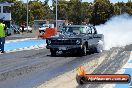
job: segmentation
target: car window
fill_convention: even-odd
[[[91,34],[91,30],[90,27],[81,27],[80,29],[80,33]]]
[[[80,34],[92,34],[92,29],[90,27],[86,26],[87,27],[63,27],[61,30],[64,32],[70,32]],[[94,31],[94,30],[93,29],[93,31]]]
[[[92,34],[92,31],[90,27],[88,27],[87,30],[87,34]]]
[[[94,34],[94,32],[95,32],[93,27],[91,27],[92,34]]]
[[[97,34],[97,31],[95,27],[90,27],[92,28],[92,32],[93,34]]]
[[[79,28],[77,28],[73,30],[73,33],[80,34]]]
[[[40,26],[42,27],[40,28],[45,27],[48,25],[44,24]]]
[[[67,32],[79,34],[80,32],[79,27],[65,27],[61,28],[62,33],[63,32]]]
[[[47,25],[45,25],[45,27],[50,27]]]

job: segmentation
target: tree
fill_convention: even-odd
[[[92,18],[90,19],[90,23],[94,24],[95,25],[99,25],[100,23],[104,23],[112,16],[113,16],[114,11],[114,7],[113,6],[110,2],[109,0],[95,0],[94,3],[94,8],[92,14]]]
[[[29,5],[29,24],[32,25],[35,19],[36,20],[40,20],[51,19],[52,16],[50,15],[52,15],[51,10],[49,6],[50,5],[47,5],[43,3],[38,0],[33,0],[35,1],[29,1],[28,7]],[[26,23],[27,15],[27,3],[23,3],[22,1],[18,1],[14,2],[14,4],[11,8],[12,15],[12,19],[16,24],[20,25],[22,23]]]
[[[83,22],[89,23],[87,22],[89,22],[95,25],[102,24],[100,23],[105,23],[110,17],[114,15],[118,15],[123,13],[127,13],[132,15],[132,2],[130,1],[126,2],[128,3],[120,2],[113,4],[108,0],[94,0],[94,2],[92,3],[84,2],[80,2],[80,0],[69,0],[71,1],[58,0],[58,19],[61,20],[67,20],[74,23],[75,24],[80,24]],[[38,0],[30,1],[29,2],[29,24],[31,24],[35,21],[33,20],[43,20],[48,19],[46,20],[55,19],[56,11],[56,0],[52,0],[53,4],[53,8],[49,7],[48,2],[50,0],[44,0],[44,2],[42,2]],[[26,23],[27,15],[27,4],[21,1],[15,0],[0,0],[0,2],[6,1],[11,2],[15,3],[14,4],[11,8],[12,15],[12,19],[16,24],[20,24],[24,22]]]
[[[58,19],[65,20],[69,19],[68,18],[68,14],[67,16],[68,12],[67,14],[68,8],[68,6],[67,1],[59,1],[58,4]]]
[[[53,13],[49,6],[50,5],[43,5],[44,9],[43,8],[45,15],[44,13],[43,19],[48,19],[46,20],[50,19],[53,19]]]
[[[89,22],[90,17],[91,19],[92,10],[93,12],[93,7],[92,3],[84,2],[82,2],[81,5],[81,9],[82,21],[87,23],[88,25]]]
[[[115,15],[124,14],[122,13],[127,13],[131,15],[132,15],[132,2],[130,1],[126,2],[128,3],[120,2],[116,3],[114,7],[115,7]]]
[[[130,1],[129,0],[126,4],[127,9],[127,13],[131,15],[132,15],[132,2]]]
[[[119,15],[121,11],[121,9],[116,3],[114,6],[114,15]]]
[[[68,7],[68,12],[67,10],[68,14],[68,20],[74,23],[75,24],[81,24],[82,22],[82,16],[81,12],[82,14],[81,9],[81,4],[80,0],[71,0],[70,2],[69,0]]]
[[[34,20],[42,20],[45,14],[43,9],[44,9],[42,2],[34,1],[30,1],[29,4],[29,9],[33,16]]]
[[[12,19],[16,24],[20,24],[24,22],[26,22],[26,6],[21,2],[23,1],[18,1],[16,2],[15,2],[13,6],[11,8],[12,15]]]
[[[16,2],[18,0],[0,0],[0,2]]]

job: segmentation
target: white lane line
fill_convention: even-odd
[[[132,50],[130,56],[130,57],[128,61],[129,63],[132,59]]]
[[[131,68],[132,67],[132,63],[128,63],[128,61],[123,67],[123,69],[127,68]]]
[[[114,74],[121,74],[125,73],[125,69],[121,69],[119,70]]]
[[[128,63],[132,60],[132,50],[129,58],[129,59],[126,64],[121,68],[123,69],[128,68],[132,68],[132,63]]]
[[[129,58],[129,59],[125,65],[124,65],[122,69],[126,70],[124,69],[128,68],[131,69],[132,67],[132,63],[128,63],[132,60],[132,50]],[[130,88],[132,88],[131,84],[132,82],[132,80],[129,85],[128,83],[129,87]]]
[[[6,43],[7,44],[13,42],[23,41],[27,40],[36,39],[38,38],[23,38],[25,39],[20,39],[10,40],[6,40],[5,44]]]
[[[46,44],[40,44],[42,45],[38,45],[27,47],[17,49],[6,51],[7,53],[20,51],[27,50],[40,49],[46,48]]]

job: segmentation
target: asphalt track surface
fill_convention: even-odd
[[[42,65],[38,67],[40,68],[34,69],[30,72],[18,74],[16,75],[18,76],[6,78],[4,79],[0,79],[1,80],[0,84],[0,88],[2,87],[7,88],[32,88],[34,86],[38,85],[43,82],[51,79],[52,78],[62,74],[73,69],[74,69],[81,64],[94,58],[90,58],[94,56],[95,58],[99,54],[89,55],[85,57],[76,57],[76,55],[69,55],[71,54],[65,55],[60,54],[56,57],[51,57],[49,51],[45,49],[40,49],[42,50],[34,50],[24,51],[9,53],[1,55],[0,57],[2,57],[1,62],[1,72],[6,72],[12,70],[10,69],[14,70],[16,68],[26,65],[32,64],[34,63],[38,65],[39,64],[41,64]],[[9,65],[4,65],[4,63],[8,64]],[[8,81],[8,85],[6,84]],[[24,83],[24,84],[21,83],[25,82]]]
[[[14,52],[2,54],[0,56],[0,88],[32,88],[45,82],[64,73],[72,70],[78,67],[79,65],[97,58],[103,56],[105,53],[107,56],[107,60],[104,60],[103,63],[98,66],[93,72],[93,74],[112,74],[114,73],[122,67],[127,61],[129,57],[130,53],[131,49],[132,51],[132,46],[130,45],[124,48],[113,48],[109,51],[105,51],[102,53],[97,53],[81,57],[76,55],[71,54],[69,53],[65,54],[57,53],[59,54],[55,57],[51,57],[50,54],[49,50],[45,49],[46,48],[42,49],[26,50],[22,51]],[[102,88],[103,85],[99,84],[88,84],[90,85],[77,86],[77,88]],[[115,56],[114,54],[113,57],[110,57],[110,55],[114,52]]]
[[[126,48],[122,49],[124,48],[117,48],[117,52],[114,52],[117,54],[113,57],[112,57],[114,59],[110,59],[106,61],[105,59],[102,64],[99,66],[97,66],[99,67],[95,69],[92,74],[113,74],[117,72],[128,60],[130,55],[130,51]],[[105,86],[103,84],[99,84],[95,83],[93,84],[87,84],[82,86],[78,86],[78,88],[102,88]],[[108,55],[107,58],[112,58],[108,56],[110,55],[109,54],[111,53],[110,51]],[[111,86],[110,88],[112,88]]]

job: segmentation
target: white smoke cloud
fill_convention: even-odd
[[[105,50],[108,50],[113,47],[121,47],[127,45],[132,44],[132,16],[131,16],[127,14],[123,14],[123,15],[113,17],[108,21],[104,24],[97,26],[96,27],[98,31],[98,33],[104,34],[105,48]]]

